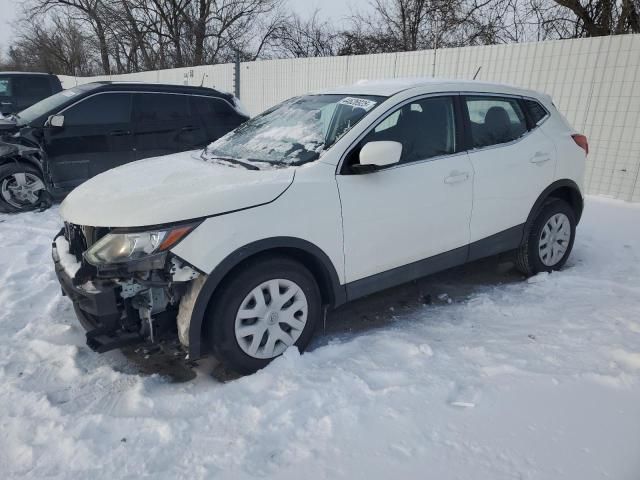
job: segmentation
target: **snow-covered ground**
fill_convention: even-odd
[[[593,479],[636,480],[640,477],[640,206],[590,197],[570,262],[564,271],[524,281],[493,258],[355,303],[332,314],[326,332],[318,335],[309,352],[302,356],[291,350],[258,374],[221,383],[210,362],[198,368],[196,377],[180,383],[116,352],[98,356],[87,348],[68,299],[61,297],[50,262],[50,242],[59,225],[57,210],[0,218],[0,478],[61,478],[224,478],[475,479]]]

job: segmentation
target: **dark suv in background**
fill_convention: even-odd
[[[55,199],[59,199],[84,181],[111,168],[141,159],[201,148],[238,126],[248,118],[233,95],[208,88],[154,84],[109,82],[96,82],[64,90],[16,114],[9,120],[0,121],[0,133],[4,132],[0,146],[0,211],[9,212],[27,210],[46,203],[50,198],[46,191]]]
[[[61,83],[57,76],[51,74],[41,73],[13,72],[0,72],[0,114],[6,116],[25,109],[45,98],[46,98],[62,90]]]

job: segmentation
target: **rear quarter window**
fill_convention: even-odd
[[[548,115],[548,111],[538,102],[534,100],[529,100],[524,100],[524,104],[534,125],[536,125],[542,121]]]
[[[0,96],[10,96],[12,95],[11,90],[12,92],[11,83],[11,79],[7,77],[3,78],[0,77]]]

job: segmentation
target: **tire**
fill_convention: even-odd
[[[574,210],[568,203],[560,199],[552,199],[545,203],[536,217],[524,242],[515,253],[515,266],[519,271],[528,276],[534,275],[541,272],[549,272],[561,269],[566,262],[571,252],[575,240],[576,218]],[[548,245],[554,246],[551,250],[546,246]],[[570,235],[566,239],[566,233]]]
[[[229,369],[241,374],[250,374],[264,367],[284,352],[288,346],[294,345],[302,352],[306,348],[322,318],[322,303],[319,288],[312,274],[301,264],[285,256],[276,256],[252,261],[233,274],[214,295],[207,312],[207,335],[215,356]],[[294,295],[281,309],[277,306],[290,295]],[[277,287],[278,293],[271,295]]]
[[[32,210],[41,206],[42,193],[46,193],[46,187],[40,171],[34,167],[21,163],[12,162],[6,164],[0,165],[0,212],[5,213],[14,213]],[[15,189],[24,186],[24,193],[16,194]],[[19,181],[25,183],[22,185],[18,184]]]

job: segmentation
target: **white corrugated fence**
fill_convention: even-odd
[[[291,96],[368,79],[427,76],[471,79],[480,67],[478,79],[516,85],[548,93],[575,128],[588,136],[591,150],[588,162],[586,184],[588,193],[604,195],[640,203],[640,35],[622,35],[617,36],[502,45],[481,46],[399,53],[352,56],[273,60],[241,63],[240,99],[253,115]],[[175,84],[202,85],[229,91],[233,90],[233,64],[225,64],[96,77],[61,77],[65,87],[97,80],[133,80]]]

